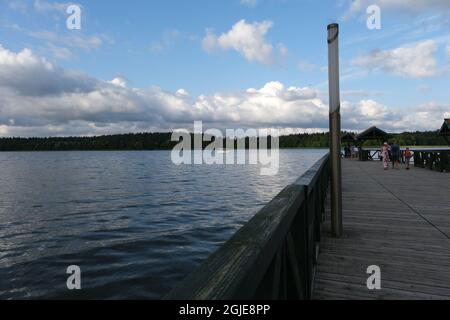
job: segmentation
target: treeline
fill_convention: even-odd
[[[140,133],[138,134],[126,134],[90,137],[59,137],[37,138],[4,138],[0,139],[0,151],[65,151],[78,150],[82,151],[105,150],[158,150],[171,149],[174,145],[171,141],[171,133]]]
[[[441,136],[439,135],[439,131],[428,131],[426,132],[406,132],[398,134],[391,134],[391,138],[386,140],[390,141],[395,140],[395,142],[401,146],[411,146],[409,147],[418,146],[446,146],[447,144],[446,140]],[[372,146],[373,142],[368,141],[362,146]]]
[[[75,150],[84,151],[107,150],[171,150],[178,142],[171,141],[172,133],[138,133],[136,134],[126,134],[91,137],[72,137],[24,138],[0,138],[0,151],[70,151]],[[300,134],[281,136],[279,142],[281,148],[325,148],[329,147],[329,133],[314,133],[312,134]],[[399,144],[405,146],[439,146],[446,145],[445,140],[435,132],[413,132],[409,133],[392,134],[390,140],[394,140]],[[375,146],[378,144],[373,141],[367,141],[363,146]],[[246,139],[245,144],[247,148],[250,146],[249,139]],[[204,147],[211,142],[203,142]],[[234,142],[235,148],[239,141]],[[193,141],[193,134],[191,138]]]

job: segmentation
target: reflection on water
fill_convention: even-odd
[[[170,159],[170,152],[69,152],[47,153],[0,153],[0,298],[96,298],[100,299],[159,298],[204,260],[215,249],[225,241],[259,209],[288,184],[292,182],[324,154],[325,150],[280,150],[280,172],[275,176],[260,176],[258,166],[231,165],[225,166],[190,165],[174,166]],[[66,268],[70,265],[80,265],[82,273],[82,291],[73,292],[66,289]]]

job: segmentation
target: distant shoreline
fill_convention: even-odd
[[[7,138],[0,138],[0,152],[5,152],[24,151],[28,152],[49,151],[145,151],[172,150],[180,141],[171,141],[172,135],[171,131],[166,133],[142,133],[87,137],[59,137],[37,138],[19,138],[15,137]],[[395,140],[398,145],[414,148],[446,148],[444,139],[435,131],[428,132],[408,132],[396,134],[391,134],[389,141]],[[318,133],[308,134],[301,134],[285,135],[279,137],[279,149],[327,149],[329,146],[329,133]],[[250,146],[250,142],[248,137],[246,138],[229,140],[223,139],[223,148],[226,149],[227,143],[233,145],[235,149],[244,144],[247,150]],[[362,148],[378,148],[373,141],[368,141]],[[204,148],[212,143],[204,141],[202,147]],[[192,142],[195,136],[191,134]],[[342,143],[342,147],[348,144]],[[270,149],[270,143],[266,146]],[[259,146],[259,139],[256,144]],[[195,146],[195,142],[190,145]]]
[[[153,149],[149,150],[143,149],[112,149],[106,150],[102,149],[94,150],[73,149],[69,150],[20,150],[6,151],[0,150],[0,154],[3,153],[52,153],[75,152],[109,152],[113,153],[118,152],[170,152],[172,149]],[[400,146],[401,149],[411,148],[412,150],[417,149],[450,150],[450,146]],[[284,148],[278,148],[281,150],[329,150],[329,147],[286,147]],[[364,147],[364,149],[369,150],[373,150],[379,148],[376,146],[369,147]],[[254,148],[250,150],[255,150]]]

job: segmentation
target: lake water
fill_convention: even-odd
[[[0,299],[58,298],[67,299],[158,299],[172,288],[223,243],[282,189],[297,178],[324,154],[326,150],[280,150],[280,170],[276,176],[260,176],[258,166],[249,165],[209,166],[173,165],[168,151],[142,152],[84,152],[0,153]],[[71,265],[78,265],[81,269],[82,291],[69,291],[66,286],[66,268]]]

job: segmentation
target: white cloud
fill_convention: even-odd
[[[446,51],[447,56],[450,60],[450,43],[448,46],[447,44]]]
[[[71,133],[76,131],[73,126],[87,130],[84,134],[96,133],[95,127],[113,126],[117,129],[121,124],[124,129],[158,127],[167,129],[188,126],[195,120],[218,123],[223,126],[266,126],[270,124],[289,126],[299,125],[304,127],[319,126],[327,116],[328,108],[318,97],[315,90],[310,88],[286,87],[279,82],[270,82],[259,89],[252,88],[245,91],[231,94],[220,93],[210,96],[190,97],[186,90],[181,89],[174,93],[156,87],[145,89],[126,87],[125,79],[118,77],[109,82],[92,78],[88,76],[63,69],[33,54],[28,48],[16,53],[0,48],[0,122],[5,133],[5,126],[9,128],[9,132],[27,132],[31,126],[38,132],[49,130],[56,130],[57,134]]]
[[[371,70],[381,70],[385,72],[411,78],[421,78],[434,76],[438,74],[437,65],[437,61],[434,55],[437,50],[437,45],[433,39],[416,44],[415,46],[401,47],[390,50],[376,50],[358,57],[351,62],[355,65]]]
[[[245,6],[252,8],[253,8],[257,6],[259,1],[257,0],[240,0],[240,3]]]
[[[389,109],[385,106],[380,104],[373,100],[361,100],[358,105],[357,107],[359,111],[359,113],[364,117],[373,120],[385,119],[389,114]]]
[[[120,76],[117,77],[110,81],[109,82],[114,85],[124,88],[128,87],[127,86],[126,79]]]
[[[180,89],[176,91],[176,95],[180,97],[188,97],[189,95],[189,93],[184,89]]]
[[[273,45],[269,43],[265,37],[269,30],[273,25],[273,21],[268,21],[248,23],[244,20],[240,20],[226,33],[224,33],[219,36],[215,35],[211,29],[208,29],[202,43],[203,49],[208,52],[211,52],[217,49],[228,50],[234,50],[238,52],[250,61],[256,61],[267,65],[275,63],[274,50]],[[287,53],[287,49],[281,43],[278,46],[281,55],[285,55]]]
[[[450,105],[444,105],[434,102],[430,102],[422,105],[399,109],[391,109],[384,105],[370,99],[368,100],[361,100],[360,102],[353,104],[345,101],[341,104],[342,108],[342,128],[349,130],[361,130],[369,127],[375,125],[385,130],[392,132],[397,132],[423,130],[423,131],[436,130],[440,127],[444,118],[449,115]]]
[[[3,48],[0,44],[0,85],[10,89],[19,94],[25,96],[37,96],[59,94],[63,92],[85,92],[90,90],[98,81],[95,79],[74,71],[66,70],[54,65],[46,60],[33,54],[31,50],[25,49],[17,53],[12,52]]]
[[[269,82],[260,88],[251,88],[244,91],[229,93],[218,93],[207,96],[191,97],[184,88],[172,93],[157,87],[143,89],[128,87],[123,77],[117,77],[110,81],[100,80],[81,73],[61,68],[36,55],[28,48],[16,53],[0,47],[0,135],[9,136],[87,135],[166,130],[192,127],[193,120],[203,120],[206,124],[219,128],[260,128],[275,127],[288,128],[286,132],[300,128],[325,131],[328,127],[328,106],[315,88],[287,86],[277,81]],[[449,113],[450,107],[433,103],[395,111],[374,100],[367,99],[354,103],[342,101],[343,128],[361,130],[375,124],[388,131],[437,129],[445,116]]]

